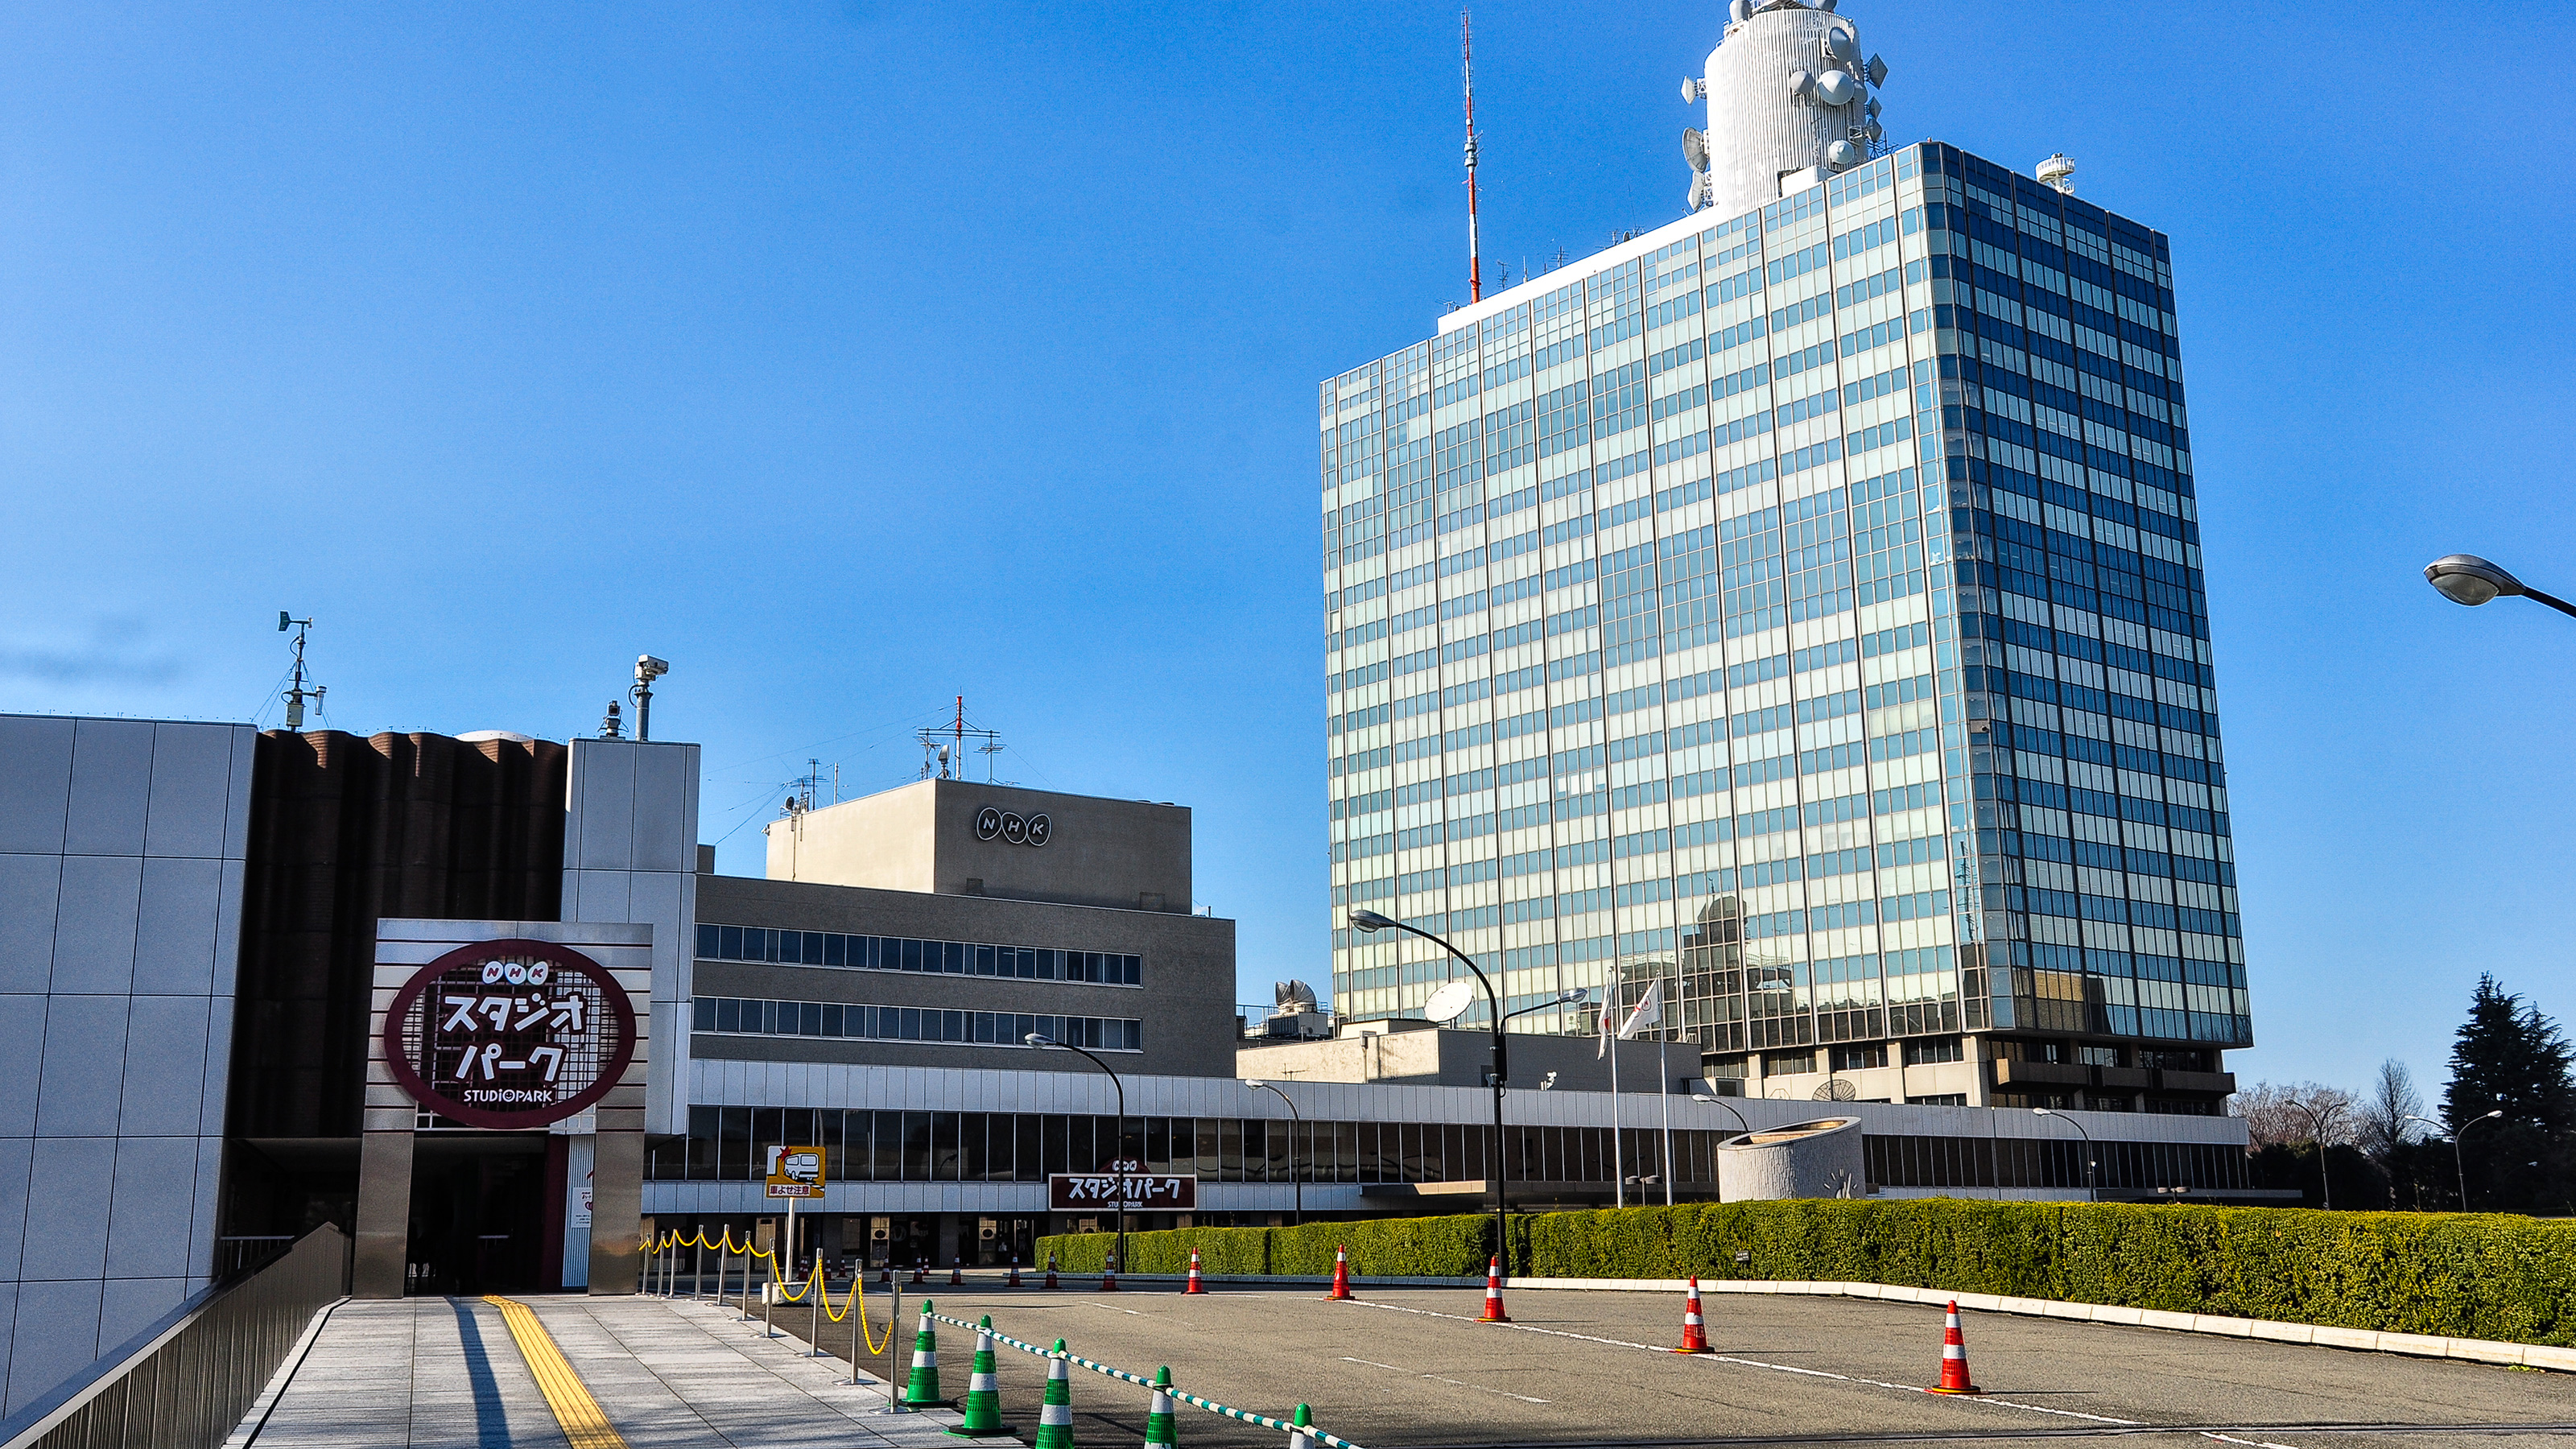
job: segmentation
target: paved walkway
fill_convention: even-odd
[[[956,1443],[942,1431],[959,1420],[953,1412],[892,1413],[883,1385],[873,1377],[853,1387],[841,1360],[809,1358],[797,1341],[763,1338],[760,1326],[717,1306],[647,1297],[604,1298],[522,1295],[631,1449],[694,1449],[698,1446],[890,1446],[907,1449]],[[502,1445],[571,1449],[498,1308],[479,1299],[414,1298],[396,1302],[346,1302],[337,1307],[271,1403],[256,1407],[231,1442],[239,1449],[502,1449]]]

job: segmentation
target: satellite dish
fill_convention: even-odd
[[[1814,83],[1815,98],[1820,104],[1833,107],[1846,105],[1858,98],[1861,88],[1860,82],[1846,70],[1830,70],[1817,77]]]
[[[1802,70],[1791,72],[1788,81],[1790,95],[1794,98],[1808,96],[1816,87],[1816,78],[1812,73]]]
[[[1836,1079],[1819,1086],[1813,1094],[1813,1100],[1822,1101],[1851,1102],[1857,1099],[1857,1088],[1848,1080]]]
[[[1461,1016],[1475,1001],[1476,989],[1472,983],[1463,980],[1449,982],[1433,993],[1423,1006],[1426,1018],[1436,1023],[1447,1023]]]
[[[1693,172],[1708,170],[1708,150],[1704,133],[1694,128],[1685,128],[1682,134],[1682,151]]]
[[[1824,53],[1834,59],[1847,61],[1853,59],[1856,48],[1854,38],[1849,31],[1839,28],[1831,28],[1826,32],[1822,42]]]
[[[1836,168],[1848,168],[1865,159],[1861,148],[1849,140],[1833,142],[1826,150],[1826,161]]]
[[[1749,20],[1752,14],[1752,0],[1731,0],[1730,13],[1732,19],[1740,23]]]
[[[1880,56],[1873,54],[1866,66],[1865,73],[1871,85],[1875,86],[1882,85],[1888,72],[1888,67]]]

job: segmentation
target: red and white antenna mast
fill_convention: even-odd
[[[1478,148],[1473,115],[1471,16],[1469,12],[1462,8],[1462,77],[1464,89],[1466,131],[1464,149],[1469,208],[1469,230],[1471,302],[1481,300],[1481,280],[1477,209],[1477,182]]]

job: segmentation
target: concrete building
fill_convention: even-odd
[[[354,1231],[359,1294],[632,1289],[638,1243],[660,1226],[748,1231],[781,1215],[763,1180],[771,1147],[819,1147],[827,1181],[801,1212],[800,1255],[833,1262],[1027,1262],[1039,1234],[1108,1225],[1098,1185],[1142,1179],[1171,1188],[1130,1214],[1136,1228],[1477,1208],[1501,1180],[1521,1208],[1578,1206],[1715,1195],[1721,1141],[1814,1117],[1806,1102],[1684,1096],[1685,1068],[1659,1082],[1651,1043],[1629,1043],[1615,1105],[1591,1038],[1519,1038],[1498,1150],[1481,1033],[1367,1021],[1339,1039],[1243,1038],[1235,1011],[1234,923],[1191,912],[1188,810],[936,780],[774,821],[763,879],[717,876],[699,833],[695,745],[320,732],[17,717],[0,720],[0,981],[13,987],[20,1086],[0,1141],[10,1413],[42,1400],[230,1270],[325,1220]],[[1861,1122],[1867,1190],[2069,1198],[2094,1181],[2110,1196],[2247,1201],[2242,1125],[2229,1119],[2086,1115],[2092,1146],[2048,1119],[1919,1103],[1837,1106]]]

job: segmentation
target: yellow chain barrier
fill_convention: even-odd
[[[733,1245],[729,1226],[722,1229],[718,1242],[704,1240],[702,1226],[683,1239],[676,1231],[666,1231],[659,1241],[640,1245],[639,1253],[647,1257],[672,1247],[694,1247],[767,1260],[781,1302],[804,1302],[810,1294],[821,1291],[820,1306],[831,1323],[845,1322],[853,1311],[861,1314],[859,1328],[869,1356],[883,1355],[893,1344],[898,1327],[891,1319],[882,1345],[870,1331],[865,1315],[864,1263],[854,1269],[851,1290],[838,1310],[833,1308],[828,1288],[823,1285],[819,1260],[809,1271],[807,1279],[793,1291],[788,1290],[778,1270],[778,1258],[774,1250],[755,1247],[755,1239],[748,1235],[740,1246]]]

